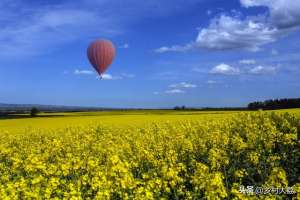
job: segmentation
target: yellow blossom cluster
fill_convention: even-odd
[[[300,150],[299,146],[300,118],[289,114],[260,112],[244,113],[229,119],[207,122],[158,123],[140,128],[120,129],[102,126],[93,126],[45,132],[36,130],[22,134],[16,134],[0,133],[0,199],[147,199],[293,199],[300,199],[299,164]],[[292,187],[296,194],[270,194],[266,195],[244,194],[238,190],[241,185],[263,187]]]

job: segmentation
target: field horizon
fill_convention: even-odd
[[[0,196],[10,198],[50,198],[87,199],[208,199],[245,199],[263,197],[263,193],[257,193],[257,189],[265,191],[275,188],[273,192],[265,196],[271,199],[299,198],[300,191],[299,168],[298,164],[300,152],[299,144],[300,116],[300,108],[271,111],[187,111],[163,110],[80,112],[58,113],[40,113],[37,117],[9,119],[0,119],[0,171],[2,175],[0,179]],[[280,187],[286,192],[281,194],[274,191]],[[256,187],[251,193],[248,187]]]

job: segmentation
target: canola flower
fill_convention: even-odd
[[[158,123],[140,128],[117,129],[112,127],[96,126],[77,128],[70,128],[63,131],[56,131],[42,132],[33,130],[31,133],[17,134],[0,133],[0,199],[169,199],[293,199],[300,199],[299,161],[300,153],[299,135],[300,131],[300,118],[290,114],[256,112],[249,114],[241,114],[233,118],[219,122],[206,122]],[[292,187],[298,193],[294,194],[267,195],[243,194],[238,191],[239,185],[252,185],[264,187]]]

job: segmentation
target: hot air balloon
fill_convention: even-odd
[[[87,51],[88,58],[91,64],[100,76],[102,79],[102,76],[103,74],[112,63],[115,56],[115,50],[114,46],[112,42],[108,40],[104,40],[102,39],[100,40],[96,40],[91,43],[88,48]]]

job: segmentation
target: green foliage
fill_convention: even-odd
[[[268,100],[261,102],[253,102],[248,104],[248,109],[253,110],[257,110],[261,109],[268,110],[283,109],[296,108],[300,108],[300,98],[291,98],[289,99],[274,99]]]
[[[37,108],[33,107],[30,112],[30,116],[32,117],[36,117],[39,112],[40,112]]]

